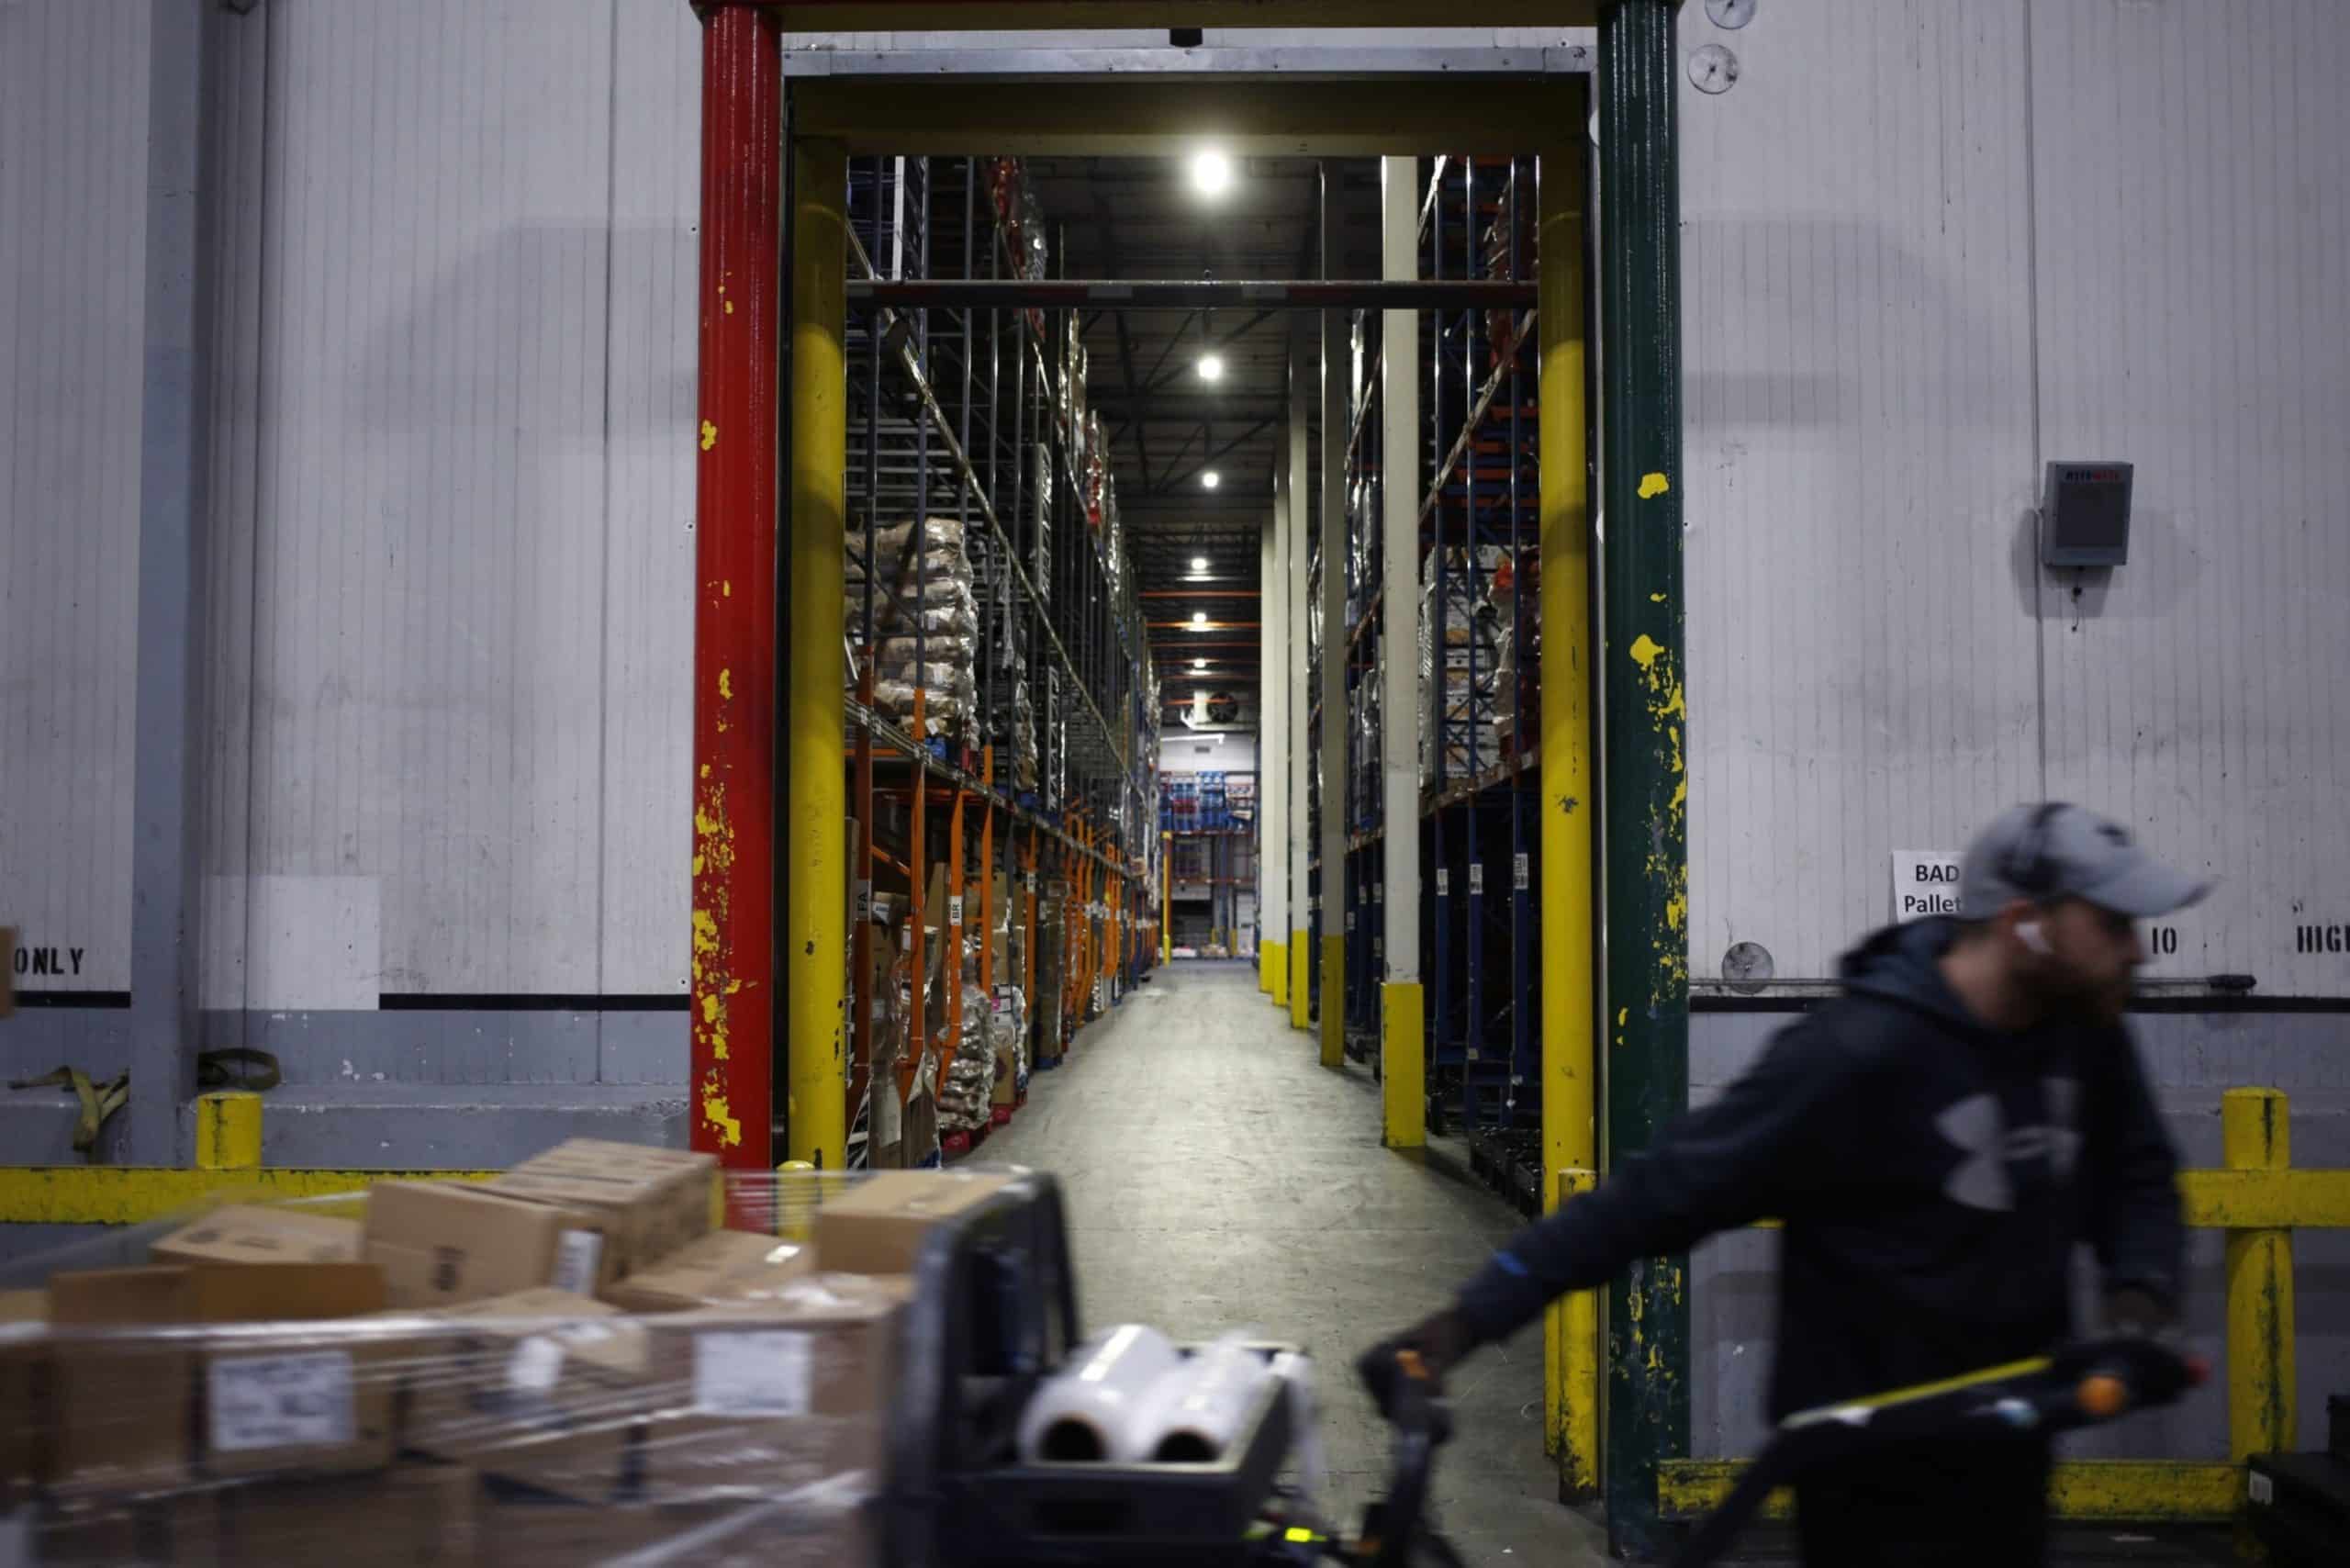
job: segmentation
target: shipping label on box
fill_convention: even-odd
[[[341,1445],[355,1439],[353,1356],[349,1349],[324,1349],[273,1354],[215,1354],[207,1364],[207,1400],[210,1448],[215,1454],[237,1454],[308,1445]]]

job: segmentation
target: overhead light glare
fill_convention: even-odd
[[[1203,573],[1207,570],[1209,563],[1207,558],[1203,556],[1194,556],[1191,562],[1191,570],[1195,573]]]
[[[1203,195],[1213,196],[1222,195],[1233,184],[1234,173],[1230,159],[1218,150],[1205,149],[1195,153],[1191,162],[1191,176],[1195,188]]]
[[[1220,477],[1216,471],[1211,469],[1203,473],[1201,478],[1202,487],[1212,490],[1220,485]]]
[[[1194,659],[1192,667],[1196,670],[1204,670],[1207,666],[1207,661],[1203,658]]]
[[[1203,611],[1195,611],[1192,616],[1192,624],[1195,630],[1205,629],[1207,622],[1207,614]]]
[[[1224,372],[1224,363],[1220,355],[1211,353],[1202,355],[1197,364],[1198,374],[1204,382],[1213,383],[1220,381]]]

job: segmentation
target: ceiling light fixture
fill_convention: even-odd
[[[1192,623],[1194,630],[1204,630],[1207,624],[1207,617],[1205,611],[1194,611]]]
[[[1207,661],[1203,658],[1198,658],[1193,661],[1192,667],[1196,670],[1204,670],[1207,666]]]
[[[1212,384],[1220,381],[1224,372],[1224,364],[1220,355],[1211,353],[1202,355],[1197,364],[1198,374],[1203,380]]]
[[[1190,168],[1192,184],[1201,194],[1212,196],[1222,195],[1233,184],[1234,171],[1230,159],[1221,151],[1207,148],[1197,152],[1192,157]]]
[[[1191,568],[1193,573],[1204,573],[1208,568],[1209,562],[1205,556],[1194,556],[1191,562]]]
[[[1201,482],[1203,488],[1214,490],[1220,485],[1220,477],[1216,471],[1211,469],[1203,472],[1201,476]]]

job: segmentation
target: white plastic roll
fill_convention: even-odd
[[[1018,1432],[1019,1451],[1031,1462],[1134,1462],[1147,1455],[1155,1435],[1145,1428],[1149,1399],[1163,1379],[1184,1365],[1182,1357],[1160,1332],[1146,1326],[1125,1325],[1095,1336],[1074,1354],[1065,1369],[1039,1385],[1023,1414]]]
[[[1246,1417],[1273,1373],[1269,1360],[1247,1348],[1245,1338],[1232,1334],[1202,1350],[1177,1369],[1165,1374],[1150,1401],[1147,1424],[1151,1429],[1148,1455],[1158,1462],[1212,1462],[1224,1455],[1240,1433]]]

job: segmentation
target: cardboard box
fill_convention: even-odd
[[[558,1284],[587,1294],[607,1277],[609,1247],[605,1216],[533,1201],[466,1182],[389,1182],[377,1183],[371,1195],[364,1235],[364,1259],[384,1271],[390,1305],[402,1310],[431,1310]]]
[[[240,1324],[305,1324],[377,1312],[385,1303],[380,1271],[357,1262],[149,1268],[57,1274],[51,1282],[53,1470],[60,1486],[140,1491],[182,1485],[190,1478],[191,1434],[205,1473],[213,1476],[363,1470],[388,1463],[394,1440],[394,1380],[388,1369],[401,1351],[397,1340],[288,1330],[268,1338],[144,1334],[141,1329]]]
[[[554,1495],[592,1503],[609,1499],[621,1483],[645,1410],[663,1401],[648,1384],[646,1329],[609,1305],[580,1295],[540,1288],[470,1304],[435,1316],[446,1326],[434,1355],[411,1378],[406,1442],[416,1450]]]
[[[664,1395],[646,1437],[644,1483],[649,1500],[679,1505],[720,1495],[770,1495],[859,1471],[878,1477],[884,1459],[888,1416],[899,1358],[903,1308],[912,1294],[911,1280],[817,1273],[796,1282],[770,1300],[705,1308],[648,1319],[654,1376]]]
[[[610,1287],[602,1298],[625,1311],[665,1312],[710,1305],[767,1298],[811,1271],[813,1263],[813,1248],[748,1231],[718,1230],[700,1237],[661,1260]]]
[[[923,1238],[932,1228],[1003,1188],[1013,1179],[1005,1175],[930,1171],[883,1171],[828,1200],[817,1212],[812,1233],[819,1270],[876,1276],[912,1273]]]
[[[363,1255],[363,1226],[360,1222],[285,1206],[229,1204],[155,1243],[150,1254],[157,1263],[235,1264],[297,1261],[359,1262]]]
[[[214,1568],[221,1562],[216,1541],[217,1505],[208,1490],[153,1498],[137,1498],[103,1495],[49,1499],[37,1509],[28,1506],[21,1516],[28,1537],[29,1562],[50,1568],[120,1568],[124,1564],[172,1564],[173,1568]],[[0,1562],[16,1568],[21,1559],[7,1553],[6,1519],[0,1517]]]
[[[393,1453],[397,1365],[409,1348],[404,1341],[373,1333],[287,1329],[272,1343],[256,1344],[241,1337],[207,1343],[200,1353],[198,1447],[203,1473],[211,1477],[361,1471],[386,1466]],[[206,1324],[298,1324],[358,1318],[385,1309],[386,1289],[381,1271],[357,1261],[195,1267],[190,1270],[195,1322]]]
[[[185,1341],[102,1331],[191,1322],[194,1307],[188,1270],[162,1268],[60,1273],[52,1277],[50,1302],[53,1327],[50,1479],[62,1489],[151,1490],[184,1485],[189,1478],[189,1435],[193,1414],[193,1349]]]
[[[46,1478],[48,1450],[50,1359],[48,1338],[49,1302],[45,1291],[0,1291],[0,1514],[7,1509],[13,1495]]]
[[[621,1279],[711,1229],[717,1162],[713,1154],[575,1137],[492,1180],[492,1192],[597,1215],[609,1242],[602,1282]]]
[[[480,1562],[479,1480],[474,1472],[457,1465],[405,1464],[371,1477],[308,1482],[266,1482],[220,1489],[214,1525],[219,1562],[229,1564],[291,1563],[331,1564],[333,1568],[472,1568]]]

